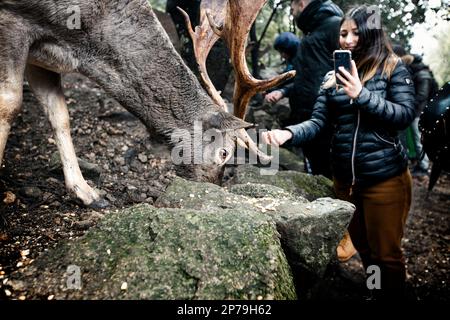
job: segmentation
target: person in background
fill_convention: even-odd
[[[332,160],[334,187],[336,194],[340,199],[352,202],[355,206],[356,210],[348,228],[352,240],[361,257],[366,271],[370,265],[380,269],[381,290],[374,290],[375,297],[400,300],[404,293],[406,277],[405,259],[402,252],[401,245],[406,220],[411,204],[412,180],[408,167],[408,159],[405,150],[399,142],[397,131],[406,129],[415,118],[415,91],[410,72],[395,54],[382,28],[374,28],[371,23],[372,12],[366,5],[351,9],[341,21],[339,41],[341,49],[350,50],[353,56],[351,73],[341,67],[339,73],[329,72],[325,77],[310,120],[279,130],[274,130],[263,133],[263,141],[276,147],[287,142],[294,144],[302,144],[312,140],[329,124],[333,124]],[[336,78],[342,81],[342,85],[336,85]]]
[[[412,175],[420,179],[424,179],[424,177],[428,176],[429,162],[427,155],[423,153],[423,149],[421,141],[421,134],[418,126],[419,118],[427,103],[438,90],[438,85],[429,67],[423,63],[422,58],[418,55],[409,55],[401,45],[394,45],[394,51],[402,60],[406,64],[410,70],[415,87],[416,93],[415,108],[416,116],[410,128],[412,140],[411,152],[414,156],[412,160],[416,162],[416,164],[412,170]],[[402,133],[402,142],[404,146],[408,146],[407,139],[407,131]]]
[[[293,83],[280,90],[273,91],[265,97],[266,101],[274,103],[285,97],[289,98],[291,113],[286,125],[296,124],[311,118],[312,111],[319,89],[321,80],[326,73],[333,68],[333,51],[338,49],[337,36],[339,32],[339,24],[343,15],[342,10],[330,0],[292,0],[291,5],[291,10],[295,20],[303,35],[295,57],[292,60],[292,64],[297,73]],[[323,130],[321,134],[317,136],[315,140],[302,146],[302,150],[311,173],[315,175],[323,175],[331,179],[330,152],[330,141],[331,137],[330,130]]]
[[[286,65],[282,73],[288,72],[294,70],[293,61],[294,58],[297,54],[298,48],[300,44],[300,39],[294,33],[290,32],[283,32],[277,36],[274,42],[274,49],[278,51],[281,57],[284,61]],[[287,87],[289,84],[293,83],[293,79],[290,79],[282,84],[282,85],[267,92],[265,96],[265,100],[270,103],[275,103],[279,101],[282,97],[286,95]]]

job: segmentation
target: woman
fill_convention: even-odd
[[[334,185],[337,196],[344,200],[351,201],[357,208],[348,229],[354,244],[362,259],[365,268],[371,265],[377,265],[381,271],[381,293],[385,296],[398,295],[403,293],[405,282],[405,263],[401,248],[401,241],[406,218],[410,207],[412,186],[410,174],[407,167],[408,162],[406,154],[398,140],[397,131],[407,128],[414,119],[414,87],[409,72],[394,53],[382,29],[370,25],[372,11],[364,6],[351,9],[341,22],[339,43],[342,49],[351,50],[353,58],[351,74],[341,67],[340,74],[328,73],[321,87],[311,119],[283,130],[273,130],[262,135],[266,143],[277,146],[285,143],[300,144],[311,140],[328,124],[333,124],[332,159]],[[336,87],[336,76],[343,82],[342,86]]]

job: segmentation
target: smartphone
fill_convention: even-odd
[[[334,62],[334,69],[336,74],[340,72],[338,67],[344,67],[350,74],[351,72],[351,62],[352,58],[351,51],[347,50],[335,50],[333,54]],[[342,85],[342,82],[336,76],[336,84],[338,85]]]

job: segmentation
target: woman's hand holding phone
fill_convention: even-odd
[[[357,69],[356,64],[353,59],[351,62],[351,67],[352,69],[350,74],[344,67],[339,67],[339,73],[336,73],[336,77],[342,82],[342,86],[347,95],[352,99],[356,99],[359,95],[362,89],[362,84],[359,78]]]

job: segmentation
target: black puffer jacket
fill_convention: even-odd
[[[290,85],[284,94],[289,97],[290,105],[292,110],[291,115],[290,124],[294,124],[309,119],[318,93],[321,82],[326,73],[333,68],[333,51],[339,48],[338,42],[339,36],[339,27],[343,12],[336,4],[329,0],[315,0],[309,4],[297,19],[297,24],[304,34],[296,56],[292,61],[294,68],[297,72],[294,83]]]
[[[414,106],[414,86],[409,72],[403,63],[399,62],[389,80],[379,72],[370,80],[366,82],[358,98],[353,102],[342,89],[337,92],[335,88],[320,90],[311,119],[303,123],[287,127],[294,135],[291,143],[300,144],[312,140],[328,123],[334,125],[334,131],[332,143],[332,164],[334,177],[343,183],[352,183],[357,186],[368,186],[380,182],[403,172],[407,166],[407,157],[404,149],[398,139],[396,131],[406,129],[415,117]]]

